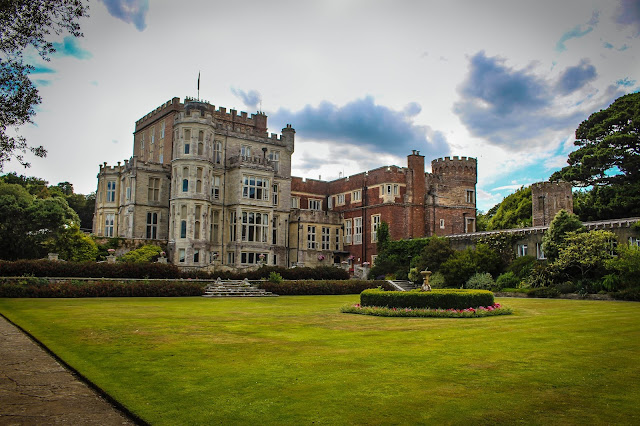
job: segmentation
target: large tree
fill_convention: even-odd
[[[493,207],[485,214],[479,213],[477,231],[509,229],[520,228],[531,226],[532,222],[532,208],[531,187],[521,187],[520,189],[504,198],[501,202]]]
[[[57,35],[67,32],[76,37],[82,36],[78,22],[79,18],[87,16],[88,8],[84,0],[0,0],[0,171],[6,161],[13,157],[25,167],[30,166],[23,156],[28,150],[40,157],[46,156],[46,150],[41,146],[29,146],[23,136],[8,133],[10,127],[14,131],[20,126],[31,122],[35,112],[34,107],[41,102],[37,89],[29,78],[30,72],[34,69],[33,65],[24,62],[23,55],[26,49],[30,47],[35,49],[41,58],[48,61],[55,48],[49,38],[53,34]]]
[[[579,149],[569,154],[568,165],[551,176],[549,180],[562,180],[571,182],[573,186],[584,187],[592,187],[589,200],[585,205],[585,214],[580,214],[583,219],[600,219],[640,215],[640,176],[640,93],[634,93],[620,97],[606,109],[594,113],[578,127],[574,144]]]

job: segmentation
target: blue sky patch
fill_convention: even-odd
[[[88,51],[80,47],[78,39],[72,36],[66,36],[62,43],[53,43],[53,46],[56,50],[55,56],[71,56],[82,60],[86,59],[90,59],[93,55]]]

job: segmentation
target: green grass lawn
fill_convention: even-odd
[[[246,299],[162,298],[54,299],[0,299],[0,312],[30,332],[55,353],[136,414],[152,424],[412,424],[421,423],[466,424],[639,424],[640,416],[640,303],[531,299],[496,299],[514,310],[514,315],[472,319],[388,318],[339,313],[341,305],[359,301],[355,296],[304,296]]]

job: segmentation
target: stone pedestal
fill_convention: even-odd
[[[426,271],[421,271],[421,275],[423,276],[423,283],[421,287],[422,292],[423,291],[431,291],[431,287],[429,283],[429,280],[432,273],[431,271],[425,270]]]
[[[107,258],[107,262],[110,263],[116,263],[116,256],[114,255],[108,255]]]
[[[53,261],[57,261],[59,260],[58,255],[59,257],[58,253],[48,253],[48,260]]]

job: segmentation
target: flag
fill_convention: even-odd
[[[199,92],[200,84],[200,73],[199,71],[197,85],[197,89]]]

